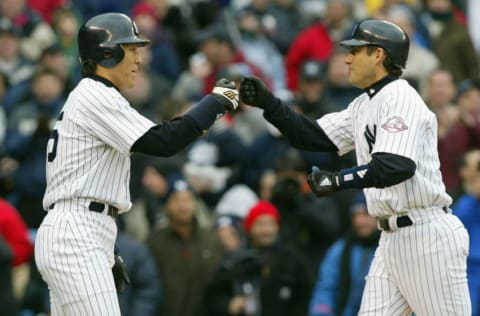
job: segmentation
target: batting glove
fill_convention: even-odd
[[[125,289],[127,285],[131,283],[129,276],[128,276],[126,264],[124,263],[123,259],[120,255],[116,254],[115,255],[115,263],[113,267],[112,268],[112,273],[114,278],[116,290],[117,290],[117,293],[121,293]]]
[[[246,77],[241,80],[240,86],[240,100],[245,104],[261,108],[263,109],[274,102],[274,98],[272,94],[265,85],[259,78],[253,77]]]
[[[313,192],[319,197],[327,195],[340,189],[340,177],[338,172],[331,172],[319,170],[319,168],[315,166],[312,167],[312,172],[308,175],[307,180],[310,187]]]
[[[217,97],[217,98],[225,107],[226,111],[232,112],[236,110],[239,104],[239,94],[234,83],[234,82],[228,80],[223,78],[216,82],[215,86],[212,91],[213,95]]]

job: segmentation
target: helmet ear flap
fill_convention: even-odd
[[[120,44],[118,44],[114,46],[114,47],[106,49],[103,50],[103,59],[98,63],[101,65],[105,67],[109,68],[113,67],[119,63],[123,60],[125,54],[123,49]]]

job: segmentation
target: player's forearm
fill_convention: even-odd
[[[400,183],[414,176],[416,165],[411,159],[401,156],[389,153],[376,153],[372,155],[372,159],[367,165],[352,167],[354,168],[346,169],[340,171],[340,179],[341,187],[346,188],[370,188],[368,187],[382,188],[392,186]]]
[[[188,116],[182,116],[182,117],[169,121],[162,122],[162,123],[153,127],[134,143],[131,149],[131,152],[140,152],[146,154],[165,157],[173,155],[178,152],[199,137],[202,133],[194,120]]]
[[[265,108],[264,117],[281,131],[282,135],[284,135],[294,147],[304,150],[313,151],[338,151],[338,149],[328,137],[318,124],[313,120],[295,111],[286,105],[282,104],[280,100],[274,98],[273,104]]]
[[[335,191],[346,189],[381,188],[392,186],[400,183],[414,176],[416,170],[416,166],[415,162],[408,158],[390,153],[376,153],[372,155],[372,160],[367,164],[341,170],[337,172],[320,171],[316,166],[312,172],[308,177],[308,182],[314,193],[318,196],[323,196]]]

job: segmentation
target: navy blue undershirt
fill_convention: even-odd
[[[290,107],[285,105],[277,98],[273,98],[271,102],[265,107],[264,116],[268,121],[275,125],[294,147],[308,151],[331,151],[338,152],[336,145],[331,141],[323,130],[316,121],[296,112]],[[370,162],[364,166],[357,166],[362,168],[366,167],[367,170],[364,177],[358,183],[358,188],[376,187],[381,188],[391,186],[402,182],[410,178],[414,175],[416,168],[415,162],[406,157],[390,153],[374,153]],[[371,98],[387,84],[397,79],[397,76],[388,75],[364,90]]]

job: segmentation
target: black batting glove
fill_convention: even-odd
[[[274,97],[265,85],[259,78],[253,77],[246,77],[241,80],[240,86],[240,100],[245,104],[257,107],[264,109],[268,106],[274,102]]]
[[[115,263],[113,267],[112,268],[112,273],[114,278],[116,290],[118,294],[119,293],[123,292],[127,285],[129,285],[131,282],[127,272],[127,268],[122,258],[119,254],[115,254]]]
[[[239,104],[239,94],[236,88],[235,83],[224,78],[218,80],[213,88],[212,93],[225,107],[226,111],[232,112],[236,110]]]
[[[312,166],[312,172],[308,175],[307,180],[310,187],[313,192],[319,197],[327,195],[340,189],[340,177],[338,172],[331,172],[319,170],[316,166]]]

